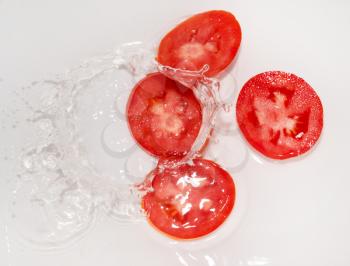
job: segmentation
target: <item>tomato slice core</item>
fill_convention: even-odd
[[[138,143],[147,151],[153,155],[161,157],[180,157],[185,155],[191,148],[199,132],[202,122],[202,112],[201,107],[192,90],[169,78],[160,73],[153,73],[148,75],[135,86],[130,96],[127,107],[127,116],[130,129],[132,134]]]
[[[214,10],[195,15],[184,21],[178,25],[166,35],[161,41],[159,46],[157,59],[162,64],[177,68],[188,70],[197,71],[202,69],[204,65],[208,65],[209,69],[205,74],[208,76],[213,76],[226,68],[233,60],[239,48],[241,40],[241,31],[239,23],[231,13],[219,10]]]
[[[226,220],[234,206],[235,196],[235,188],[234,183],[230,175],[218,165],[211,161],[203,159],[196,159],[190,164],[181,164],[174,167],[165,168],[160,164],[153,172],[152,191],[147,193],[143,198],[143,208],[147,212],[150,223],[162,232],[172,237],[182,239],[191,239],[200,237],[208,234],[216,229]]]
[[[320,100],[313,88],[302,79],[293,74],[277,71],[272,71],[259,74],[250,79],[243,87],[239,95],[236,107],[236,116],[238,124],[243,134],[247,140],[253,147],[266,156],[275,159],[285,159],[305,153],[313,146],[318,139],[321,133],[323,125],[323,108]]]

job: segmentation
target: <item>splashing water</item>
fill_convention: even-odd
[[[136,222],[143,221],[145,215],[141,209],[140,200],[143,193],[134,186],[143,182],[145,176],[156,166],[156,160],[147,154],[138,147],[129,132],[125,115],[126,103],[130,92],[136,82],[149,73],[158,71],[194,89],[195,94],[202,104],[203,114],[202,128],[191,150],[184,160],[189,160],[195,156],[206,140],[214,125],[216,116],[223,105],[219,93],[220,84],[218,80],[206,78],[203,74],[207,69],[197,72],[183,71],[159,65],[154,60],[154,49],[138,42],[123,45],[114,51],[87,61],[59,78],[32,83],[25,91],[28,95],[21,97],[34,100],[26,103],[28,116],[25,122],[31,130],[28,137],[32,140],[23,150],[19,160],[20,167],[11,205],[9,209],[12,229],[28,242],[42,248],[52,248],[59,247],[81,237],[92,225],[98,213],[102,212],[120,222]]]

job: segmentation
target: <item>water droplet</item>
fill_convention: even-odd
[[[246,145],[242,141],[239,137],[235,136],[219,136],[220,141],[215,143],[216,142],[211,142],[208,147],[206,151],[206,156],[211,159],[218,162],[222,166],[227,169],[236,169],[246,163],[248,153]]]
[[[220,85],[221,84],[219,93],[221,98],[223,102],[230,104],[233,104],[237,86],[235,78],[230,74],[226,74],[220,81]]]
[[[49,119],[40,119],[42,120],[38,120],[37,123],[38,127],[45,132],[49,133],[52,132],[53,128],[53,125],[51,120]]]
[[[129,157],[128,158],[126,162],[126,168],[129,179],[134,182],[136,181],[139,182],[143,180],[150,171],[154,169],[156,165],[156,160],[148,154],[141,150],[138,150]]]
[[[233,108],[233,106],[229,104],[225,104],[223,109],[220,109],[217,116],[215,130],[221,134],[222,135],[230,135],[234,134],[237,130],[238,128],[236,120],[235,108]]]
[[[109,150],[115,153],[124,153],[132,148],[135,144],[135,142],[130,134],[128,127],[125,121],[124,121],[117,119],[116,121],[106,126],[103,131],[102,136],[102,140],[103,146],[104,146]]]

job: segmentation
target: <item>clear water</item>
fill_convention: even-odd
[[[205,78],[202,72],[186,72],[158,65],[154,60],[155,48],[136,42],[123,45],[111,52],[91,59],[55,79],[35,82],[18,93],[26,107],[26,116],[24,120],[27,130],[26,135],[28,139],[19,156],[16,184],[12,194],[13,198],[9,207],[9,226],[22,240],[34,246],[45,249],[61,247],[82,237],[91,227],[99,214],[107,215],[119,223],[140,222],[145,220],[145,215],[140,206],[141,192],[136,187],[156,165],[156,160],[140,149],[130,135],[125,116],[126,103],[130,92],[134,85],[147,73],[158,71],[187,85],[196,88],[195,92],[203,107],[203,125],[197,139],[185,160],[189,160],[194,157],[215,125],[215,130],[212,134],[212,139],[206,151],[205,157],[217,161],[232,173],[244,165],[247,151],[242,142],[236,138],[232,138],[236,133],[233,103],[235,80],[228,74],[220,84],[218,80]],[[225,146],[232,147],[231,154],[236,160],[227,160]]]

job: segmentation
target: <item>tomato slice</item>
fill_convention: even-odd
[[[194,71],[202,69],[205,64],[209,65],[209,69],[205,74],[208,76],[213,76],[226,68],[233,60],[239,48],[241,40],[241,31],[239,23],[230,12],[214,10],[198,14],[191,17],[178,25],[166,35],[161,41],[159,46],[157,60],[162,64],[177,68]]]
[[[243,87],[240,93],[237,101],[236,110],[237,122],[243,134],[247,140],[253,147],[266,156],[275,159],[285,159],[305,153],[313,146],[318,139],[321,133],[323,125],[323,108],[320,100],[313,88],[302,79],[293,74],[277,71],[272,71],[259,74],[250,79]]]
[[[150,222],[159,230],[169,236],[180,239],[191,239],[200,237],[208,234],[220,226],[229,215],[233,208],[235,199],[235,185],[230,175],[218,165],[211,161],[203,159],[194,159],[192,164],[183,164],[170,168],[164,168],[160,165],[153,171],[152,192],[148,192],[143,198],[143,207],[147,214]]]
[[[148,75],[135,86],[130,96],[127,107],[127,116],[130,128],[133,136],[140,145],[148,152],[156,156],[162,157],[183,156],[189,151],[199,132],[202,122],[202,112],[201,107],[192,90],[169,78],[160,73],[153,73]]]

